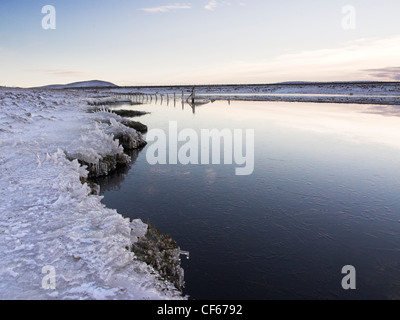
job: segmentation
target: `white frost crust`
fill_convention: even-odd
[[[147,231],[147,225],[139,220],[129,221],[113,210],[106,208],[101,202],[101,197],[90,195],[90,187],[80,182],[80,177],[86,177],[88,173],[77,161],[70,162],[66,157],[65,152],[88,156],[88,160],[95,161],[101,156],[109,152],[121,152],[120,148],[106,131],[109,126],[105,124],[96,124],[96,116],[85,112],[87,107],[83,102],[87,95],[82,92],[58,92],[27,90],[12,90],[0,89],[0,289],[0,299],[182,299],[181,294],[170,284],[160,280],[155,271],[146,264],[135,259],[135,254],[126,249]],[[42,285],[46,278],[42,271],[44,266],[53,266],[56,273],[55,290],[45,290]]]

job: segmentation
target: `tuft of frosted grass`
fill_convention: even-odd
[[[90,131],[83,135],[76,141],[71,144],[69,148],[74,151],[68,153],[73,158],[75,158],[91,164],[98,164],[100,159],[110,155],[122,154],[124,151],[123,147],[120,145],[118,141],[114,140],[114,136],[112,134],[108,134],[99,128],[98,124],[96,122],[94,130]]]

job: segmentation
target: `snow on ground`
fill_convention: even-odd
[[[125,219],[114,210],[106,208],[101,202],[101,196],[90,195],[91,189],[81,182],[79,178],[87,176],[87,171],[76,161],[67,160],[65,152],[90,155],[89,162],[108,152],[120,152],[120,146],[111,139],[110,133],[117,124],[111,120],[111,126],[98,120],[106,115],[87,113],[84,99],[89,98],[86,92],[47,91],[8,89],[2,88],[0,92],[0,280],[0,299],[182,299],[181,294],[171,284],[161,280],[150,266],[137,260],[135,254],[126,249],[146,233],[148,227],[139,220],[131,221]],[[55,288],[46,289],[52,283],[45,266],[51,266],[55,272]]]
[[[212,85],[206,86],[202,85],[196,86],[196,94],[204,98],[212,100],[228,100],[267,101],[272,101],[334,103],[370,104],[393,105],[400,105],[400,82],[340,82],[336,83],[286,83],[255,85]],[[192,86],[165,86],[161,87],[147,87],[115,88],[111,89],[112,92],[122,94],[139,92],[149,94],[161,93],[164,94],[176,94],[179,99],[183,91],[186,98],[192,91]]]

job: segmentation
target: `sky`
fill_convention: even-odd
[[[272,83],[291,81],[400,81],[400,1],[396,0],[300,0],[282,0],[278,1],[260,0],[149,0],[0,0],[0,86],[13,86],[28,87],[91,80],[109,81],[121,86],[154,85],[213,84],[241,84]],[[50,5],[55,11],[43,10]]]

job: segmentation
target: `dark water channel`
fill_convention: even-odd
[[[200,138],[201,129],[254,130],[254,173],[238,177],[235,173],[238,164],[162,164],[150,165],[148,154],[151,143],[138,154],[132,168],[102,185],[105,205],[133,218],[139,218],[171,236],[183,250],[190,252],[190,259],[182,262],[185,272],[185,293],[193,299],[232,299],[236,300],[261,299],[400,299],[400,117],[390,108],[362,105],[219,101],[195,108],[179,103],[163,102],[128,107],[152,113],[136,119],[148,125],[149,130],[160,129],[169,137],[170,120],[177,124],[178,131],[189,128],[195,130]],[[342,285],[342,268],[347,265],[355,266],[357,290],[343,290]],[[199,158],[204,150],[199,146]]]

